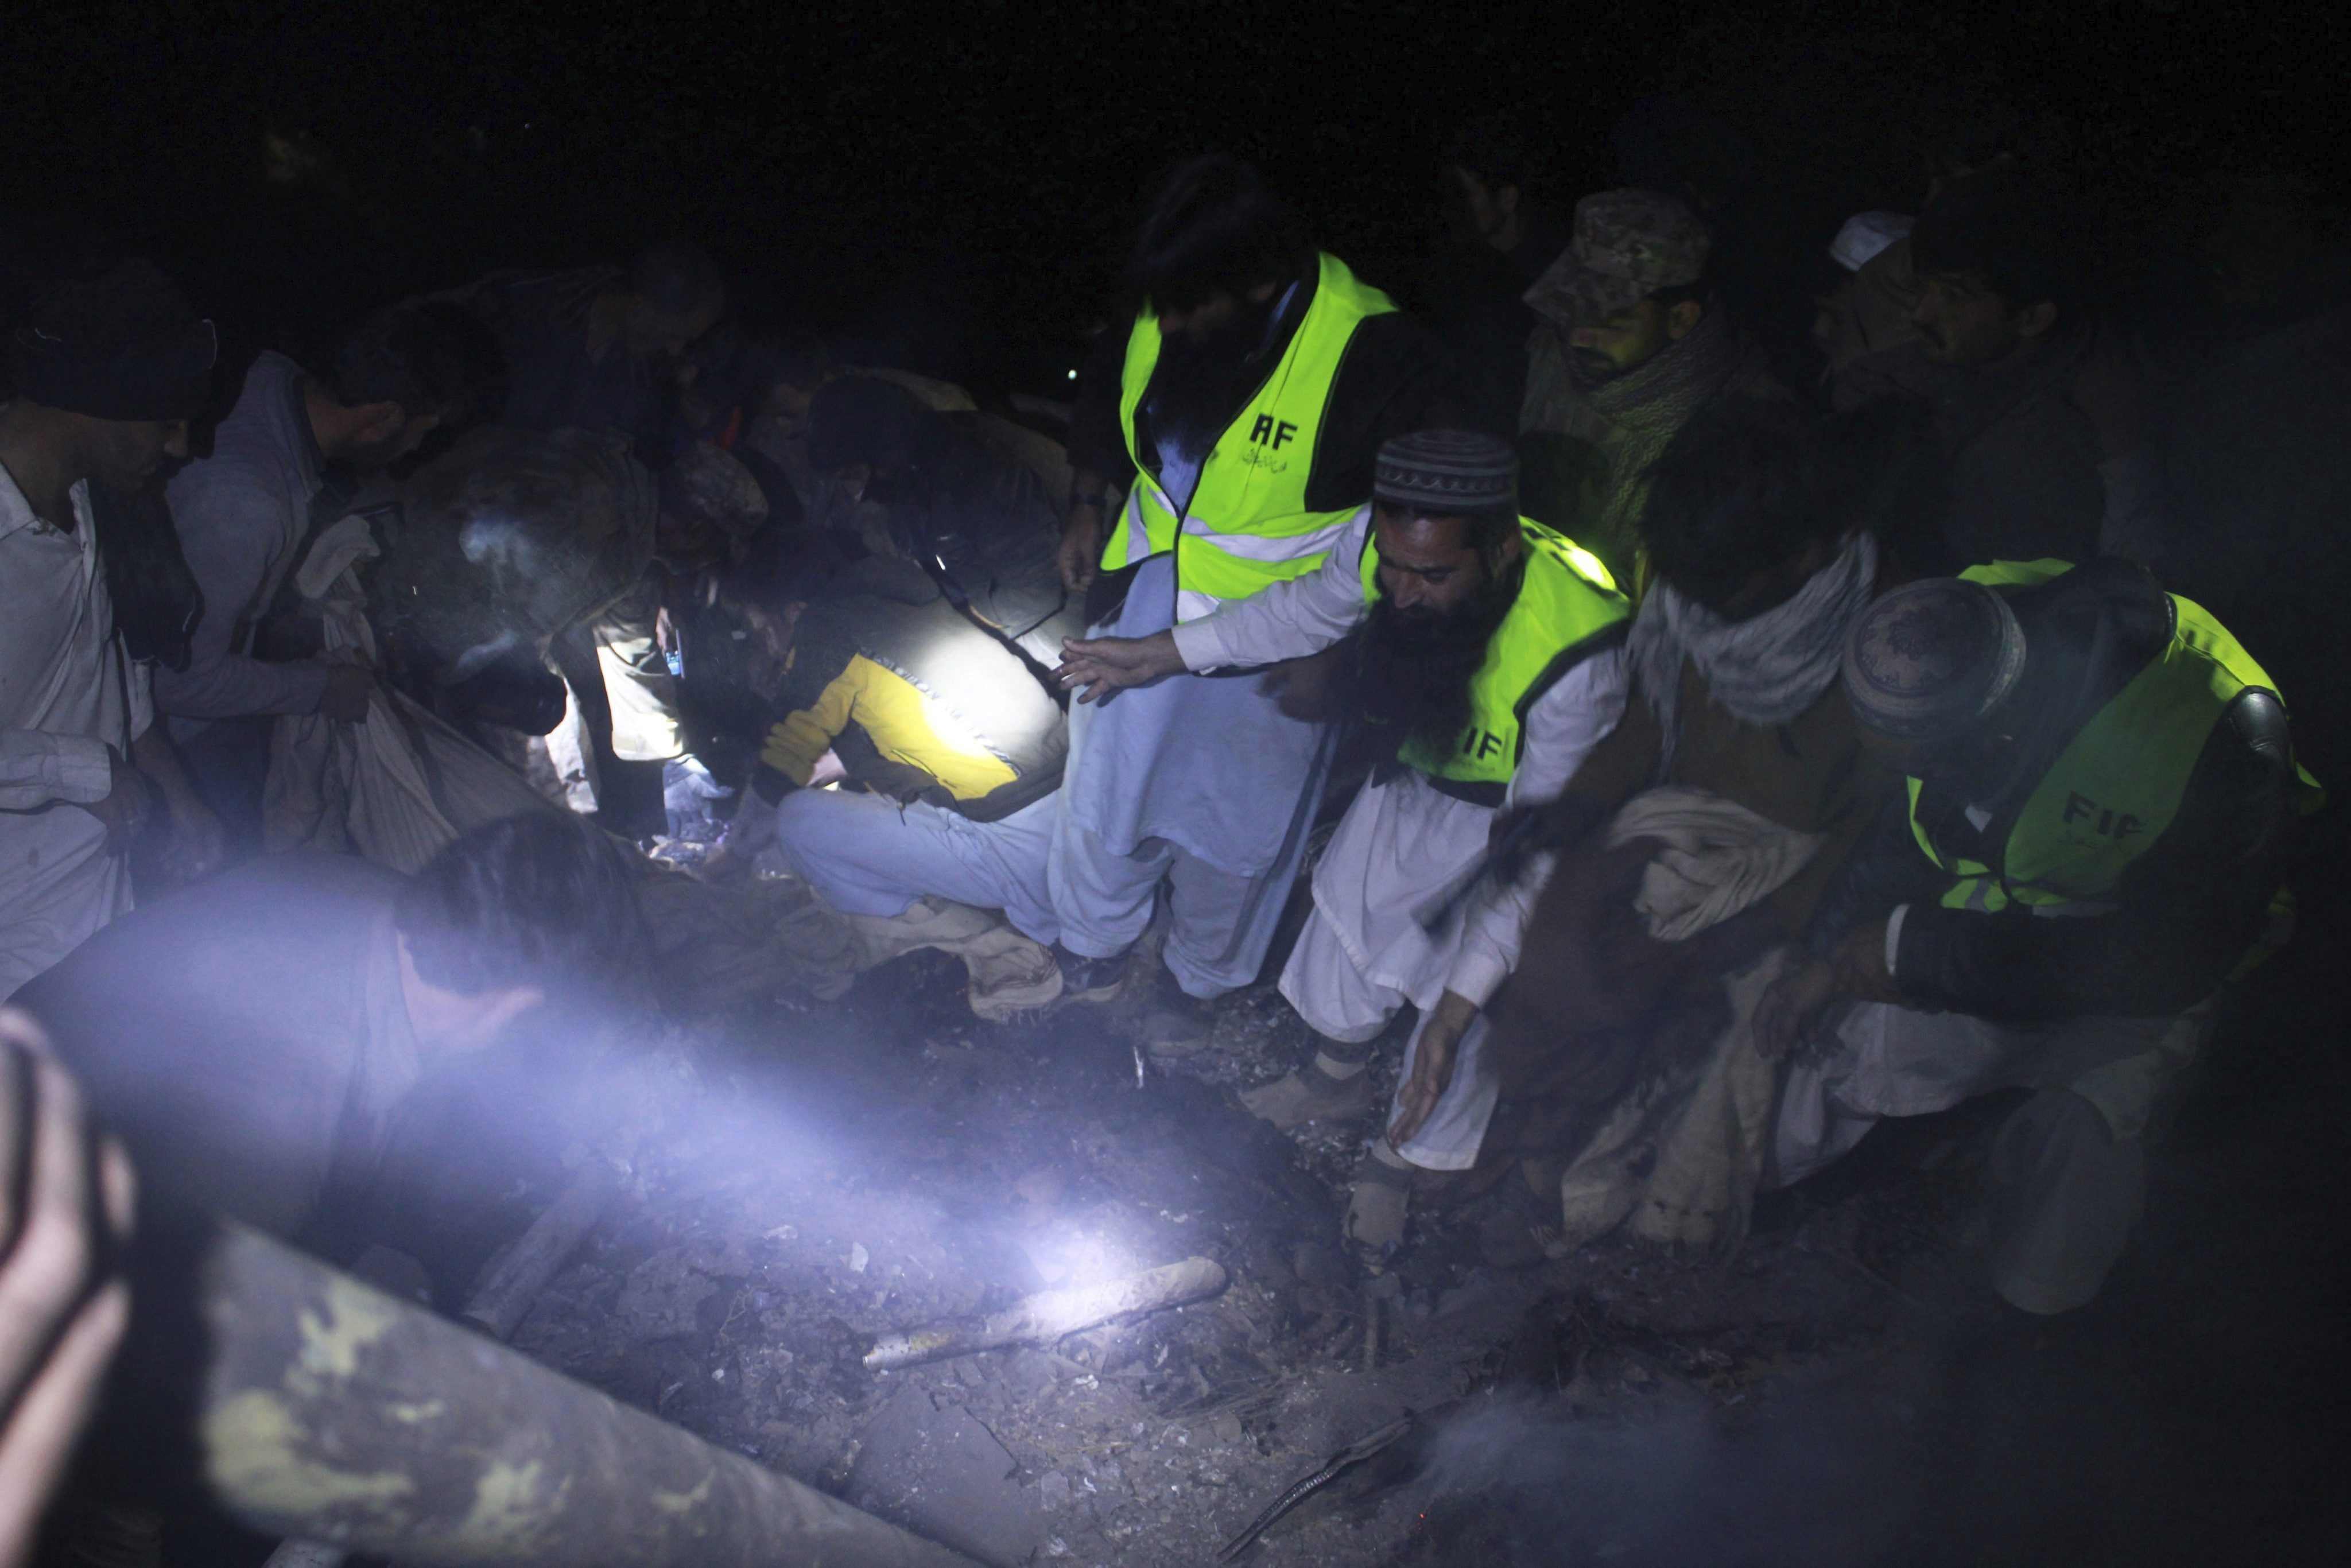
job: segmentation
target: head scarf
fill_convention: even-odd
[[[1658,720],[1662,735],[1658,779],[1671,782],[1677,743],[1681,669],[1686,661],[1694,664],[1712,701],[1742,723],[1767,727],[1790,723],[1818,701],[1838,676],[1848,632],[1871,600],[1877,574],[1878,548],[1866,532],[1851,535],[1834,559],[1818,570],[1785,602],[1746,620],[1732,622],[1659,580],[1644,600],[1628,637],[1627,652],[1635,682]]]

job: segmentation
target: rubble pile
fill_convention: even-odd
[[[1630,1420],[1644,1409],[1695,1405],[1736,1419],[1782,1384],[1865,1346],[1905,1305],[1911,1278],[1946,1238],[1953,1168],[1931,1171],[1753,1238],[1730,1260],[1675,1260],[1625,1243],[1512,1271],[1481,1260],[1479,1205],[1429,1208],[1394,1271],[1366,1276],[1337,1246],[1337,1214],[1364,1128],[1310,1126],[1294,1141],[1240,1113],[1228,1089],[1274,1076],[1293,1059],[1296,1022],[1270,987],[1243,991],[1219,1008],[1216,1050],[1135,1082],[1131,1053],[1099,1015],[1072,1010],[1002,1027],[969,1018],[953,961],[918,953],[867,977],[840,1008],[760,1001],[702,1029],[693,1044],[699,1084],[667,1111],[605,1223],[543,1294],[516,1339],[530,1354],[697,1433],[991,1563],[1195,1563],[1208,1560],[1293,1479],[1408,1410],[1437,1425],[1511,1391],[1541,1395],[1558,1419]],[[874,1373],[863,1359],[879,1336],[1001,1310],[1031,1292],[1098,1283],[1196,1256],[1221,1264],[1230,1283],[1214,1298],[1035,1343]],[[1359,1562],[1435,1550],[1423,1479],[1407,1473],[1343,1477],[1271,1527],[1249,1553],[1266,1563]]]

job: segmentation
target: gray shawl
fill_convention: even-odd
[[[1837,676],[1847,628],[1874,596],[1879,552],[1873,536],[1858,532],[1846,539],[1838,555],[1784,602],[1750,619],[1729,622],[1658,580],[1644,600],[1629,634],[1627,651],[1635,685],[1658,719],[1662,734],[1658,779],[1670,781],[1677,737],[1677,708],[1681,668],[1686,659],[1694,664],[1712,700],[1742,723],[1767,728],[1791,722],[1818,701]]]

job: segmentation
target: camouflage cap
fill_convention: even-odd
[[[1523,297],[1537,313],[1563,326],[1603,321],[1656,290],[1694,283],[1702,276],[1711,246],[1704,223],[1683,203],[1671,195],[1638,189],[1623,189],[1588,195],[1576,205],[1573,243]]]

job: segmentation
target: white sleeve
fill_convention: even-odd
[[[33,729],[0,728],[0,810],[26,812],[60,801],[89,805],[105,798],[112,788],[111,761],[107,744],[93,737],[57,734]]]
[[[1624,713],[1630,686],[1622,646],[1603,650],[1571,670],[1529,710],[1523,727],[1525,746],[1507,799],[1511,806],[1538,804],[1556,798],[1594,746],[1613,731]],[[1513,968],[1520,955],[1526,924],[1553,867],[1554,855],[1534,856],[1516,882],[1506,885],[1489,880],[1468,905],[1463,942],[1445,988],[1482,1009]]]
[[[1508,804],[1514,807],[1549,802],[1560,795],[1591,750],[1614,729],[1624,715],[1629,693],[1629,672],[1623,644],[1599,650],[1569,671],[1530,709],[1522,727],[1523,747],[1509,788]]]
[[[134,741],[143,736],[152,724],[154,716],[152,691],[152,672],[147,663],[130,661],[119,640],[111,653],[113,657],[125,660],[128,666],[125,684],[128,695],[128,736]]]
[[[1370,528],[1370,507],[1362,507],[1317,570],[1273,585],[1247,599],[1228,604],[1211,615],[1180,624],[1173,630],[1176,646],[1188,670],[1198,672],[1224,667],[1268,664],[1315,653],[1344,638],[1368,612],[1361,580],[1361,563]]]

